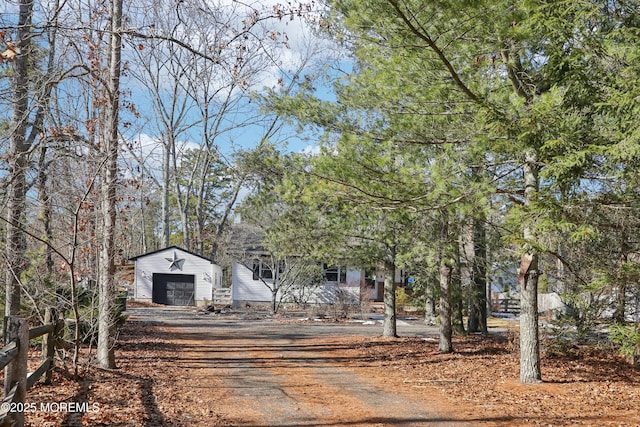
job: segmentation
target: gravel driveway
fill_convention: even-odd
[[[348,345],[345,337],[382,335],[382,325],[375,320],[368,325],[352,322],[306,321],[293,318],[274,319],[251,313],[231,313],[224,315],[200,315],[189,309],[171,307],[161,308],[132,308],[126,312],[134,319],[160,323],[168,327],[184,345],[185,351],[178,354],[176,364],[194,374],[186,381],[193,381],[193,387],[202,387],[203,403],[222,415],[227,425],[256,427],[283,426],[433,426],[465,425],[455,421],[455,415],[442,404],[442,396],[435,396],[431,402],[412,394],[411,389],[397,390],[386,388],[384,378],[373,378],[366,375],[366,362],[355,360],[344,351]],[[433,337],[437,334],[437,329],[426,327],[419,319],[398,321],[398,335]],[[214,399],[207,399],[207,384],[217,387]]]

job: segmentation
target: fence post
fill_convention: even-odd
[[[55,309],[50,307],[46,309],[44,323],[47,324],[54,324],[54,327],[52,331],[44,335],[42,339],[42,360],[45,361],[50,357],[51,362],[45,374],[44,381],[45,384],[51,384],[55,353],[55,346],[58,332],[57,329],[58,325],[57,318],[57,313]]]
[[[18,353],[14,359],[9,363],[5,369],[4,396],[8,394],[13,386],[17,383],[17,388],[15,394],[14,402],[25,402],[26,395],[27,365],[29,345],[29,331],[27,321],[17,316],[9,316],[5,318],[5,329],[4,333],[5,339],[5,344],[15,340],[18,346]],[[11,414],[15,426],[20,427],[24,425],[24,412],[15,412]]]

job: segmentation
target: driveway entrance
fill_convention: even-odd
[[[304,321],[292,319],[257,318],[250,313],[233,318],[209,315],[198,315],[192,310],[169,307],[129,310],[130,319],[158,322],[169,329],[174,342],[180,342],[180,350],[176,352],[175,366],[182,372],[191,372],[193,377],[183,378],[186,387],[193,387],[202,403],[202,409],[222,417],[216,425],[260,427],[325,426],[329,427],[348,426],[454,426],[467,425],[439,404],[444,398],[439,395],[427,397],[414,395],[410,386],[400,390],[389,386],[384,378],[371,375],[365,360],[359,361],[348,349],[364,336],[379,336],[383,330],[380,323],[365,325],[361,323]],[[406,336],[431,336],[438,331],[417,320],[410,322],[400,322],[399,333]]]

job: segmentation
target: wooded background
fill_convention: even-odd
[[[634,1],[500,1],[336,0],[294,4],[224,1],[14,1],[1,6],[0,121],[1,236],[4,241],[5,314],[41,317],[46,306],[61,306],[77,320],[98,318],[98,362],[104,367],[114,367],[115,293],[124,280],[115,273],[132,256],[175,244],[224,265],[228,233],[234,214],[264,230],[266,247],[276,255],[291,255],[338,264],[385,269],[385,335],[395,336],[395,269],[403,268],[416,280],[411,292],[416,301],[438,300],[441,352],[453,351],[451,335],[467,316],[467,331],[486,331],[486,288],[493,285],[519,292],[521,303],[521,382],[541,380],[537,296],[540,291],[558,292],[570,308],[565,318],[585,340],[603,316],[616,321],[614,337],[631,356],[639,354],[638,307],[640,299],[638,245],[638,35],[640,5]],[[306,143],[314,150],[299,152]],[[75,342],[82,338],[77,324]]]

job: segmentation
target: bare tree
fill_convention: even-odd
[[[242,223],[234,226],[232,239],[235,250],[229,251],[236,261],[253,272],[253,279],[261,282],[269,291],[271,295],[271,313],[277,313],[282,304],[288,302],[304,304],[312,299],[322,300],[321,290],[319,288],[326,280],[324,270],[320,264],[312,262],[302,256],[279,254],[267,248],[267,238],[259,226]]]
[[[100,366],[104,368],[116,368],[114,351],[115,339],[114,305],[115,291],[114,275],[115,271],[115,250],[114,241],[116,221],[116,191],[118,183],[118,153],[119,149],[118,118],[120,94],[122,10],[122,0],[112,0],[110,6],[110,35],[107,54],[106,85],[103,92],[104,100],[104,108],[101,120],[101,149],[105,162],[100,174],[100,223],[101,241],[98,266],[99,306],[97,359]]]
[[[17,54],[13,61],[14,74],[12,102],[12,114],[10,132],[10,148],[8,160],[9,170],[7,204],[8,218],[6,234],[6,249],[5,256],[7,264],[5,283],[5,312],[7,316],[20,314],[20,289],[18,277],[25,264],[25,257],[24,253],[26,245],[23,229],[24,216],[26,212],[26,179],[27,157],[32,144],[27,136],[29,117],[29,94],[30,72],[29,62],[32,51],[32,25],[33,1],[27,0],[21,0],[19,4],[19,14],[16,34],[18,40],[7,42],[15,45]]]

